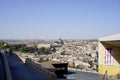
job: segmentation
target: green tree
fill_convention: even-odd
[[[45,53],[45,49],[47,48],[44,47],[40,47],[42,48],[38,49],[38,53],[43,54]]]
[[[66,51],[62,51],[61,54],[62,55],[66,55]]]
[[[1,49],[5,48],[5,42],[0,42],[0,47]]]
[[[51,48],[51,50],[50,48],[51,52],[56,52],[56,48]]]
[[[51,53],[50,48],[40,47],[42,48],[38,49],[38,53],[41,54],[50,54]]]

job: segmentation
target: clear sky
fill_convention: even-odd
[[[0,39],[56,39],[60,38],[67,39],[97,39],[97,38],[118,33],[120,33],[120,0],[0,0]]]

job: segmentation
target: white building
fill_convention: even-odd
[[[41,47],[49,48],[52,46],[49,44],[39,44],[38,43],[37,48],[43,48]]]

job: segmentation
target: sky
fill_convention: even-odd
[[[120,33],[120,0],[0,0],[0,39],[56,39],[60,38],[65,39],[98,39],[98,38],[106,36]]]

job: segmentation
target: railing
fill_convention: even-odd
[[[107,70],[106,70],[104,75],[102,79],[103,80],[108,80]]]

